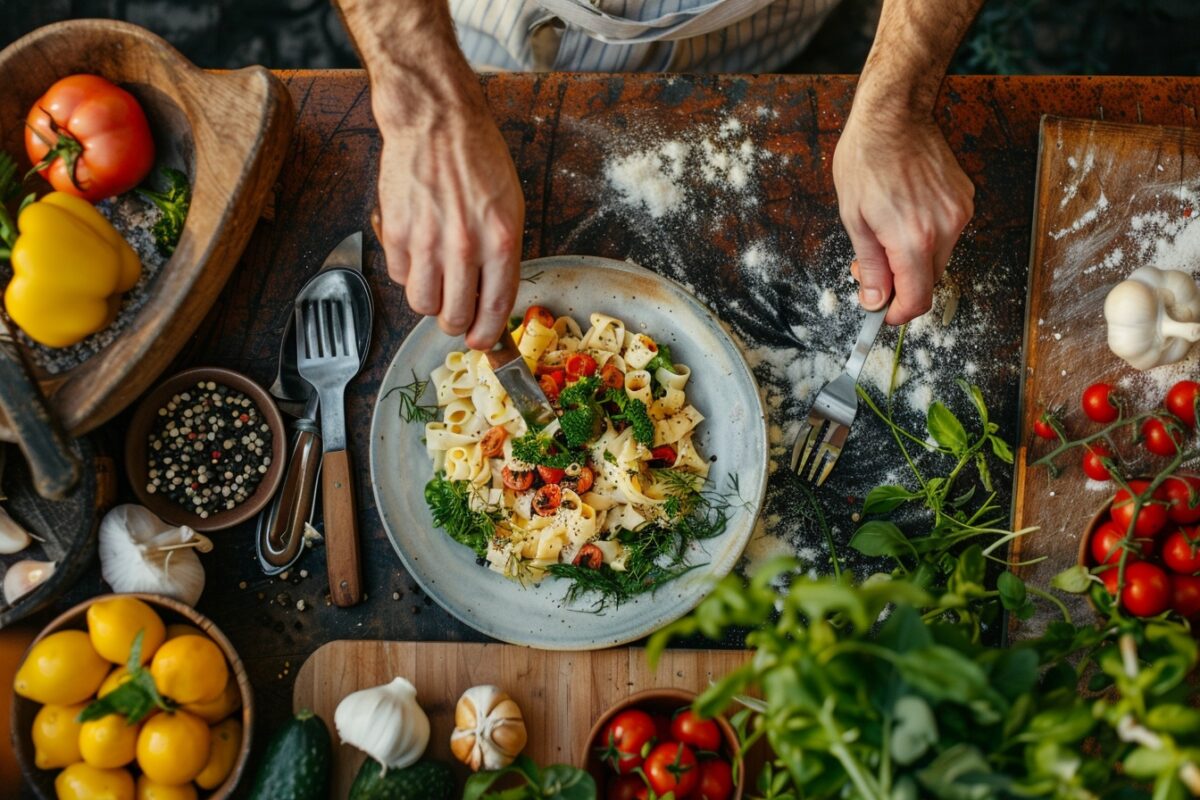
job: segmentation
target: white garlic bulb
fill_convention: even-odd
[[[1175,270],[1163,270],[1153,267],[1142,267],[1112,289],[1106,297],[1104,308],[1110,350],[1136,369],[1143,370],[1183,360],[1194,342],[1200,340],[1200,289],[1188,274]]]
[[[10,605],[14,605],[21,597],[30,592],[50,577],[55,569],[55,563],[31,560],[22,560],[10,565],[4,575],[3,590],[5,602]]]
[[[469,689],[460,697],[455,710],[455,729],[451,736],[451,750],[457,759],[470,767],[473,771],[501,769],[511,764],[527,743],[527,732],[522,713],[515,701],[503,690],[493,685],[480,685]]]
[[[389,683],[358,691],[343,698],[335,712],[335,724],[339,737],[345,742],[366,753],[380,763],[384,770],[405,768],[419,760],[427,747],[430,736],[430,724],[427,716],[416,700],[416,688],[404,678],[398,677]]]
[[[0,554],[6,555],[17,553],[29,546],[32,540],[31,535],[17,522],[11,516],[6,509],[0,506]]]
[[[117,592],[148,592],[169,596],[193,606],[202,594],[205,582],[204,570],[195,551],[210,552],[212,541],[187,526],[173,527],[141,505],[125,504],[113,508],[102,520],[99,530],[99,551],[103,579]]]

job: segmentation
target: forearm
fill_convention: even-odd
[[[447,0],[334,0],[357,48],[370,80],[373,110],[378,121],[394,131],[407,128],[433,130],[458,112],[483,112],[483,99],[476,76],[457,45]]]
[[[864,67],[855,99],[855,107],[865,106],[879,116],[901,118],[928,118],[932,111],[938,91],[955,51],[985,0],[884,0],[880,21],[873,45]]]

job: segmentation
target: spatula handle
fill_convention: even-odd
[[[17,435],[17,442],[28,462],[38,494],[50,500],[61,500],[74,488],[80,478],[80,466],[47,408],[38,388],[26,372],[18,356],[7,346],[0,344],[0,405]]]
[[[349,455],[346,450],[325,452],[322,463],[322,488],[325,546],[331,598],[338,607],[350,607],[362,600],[359,542],[354,489]]]

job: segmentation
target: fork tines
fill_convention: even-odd
[[[357,343],[350,326],[352,322],[344,301],[339,298],[304,301],[301,306],[302,324],[298,329],[298,336],[303,346],[299,356],[309,359],[334,358],[352,356],[357,359]],[[303,336],[299,333],[302,328]]]
[[[802,478],[817,486],[821,486],[832,471],[839,457],[849,432],[849,427],[812,413],[802,427],[796,439],[792,454],[791,464],[792,470]]]

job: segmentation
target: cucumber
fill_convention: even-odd
[[[423,760],[403,769],[393,769],[383,772],[379,762],[368,758],[361,767],[349,792],[349,800],[452,800],[455,793],[455,781],[450,767],[439,761]]]
[[[270,741],[249,795],[250,800],[326,800],[329,796],[329,787],[331,752],[331,740],[324,722],[309,710],[301,710],[278,731]]]

